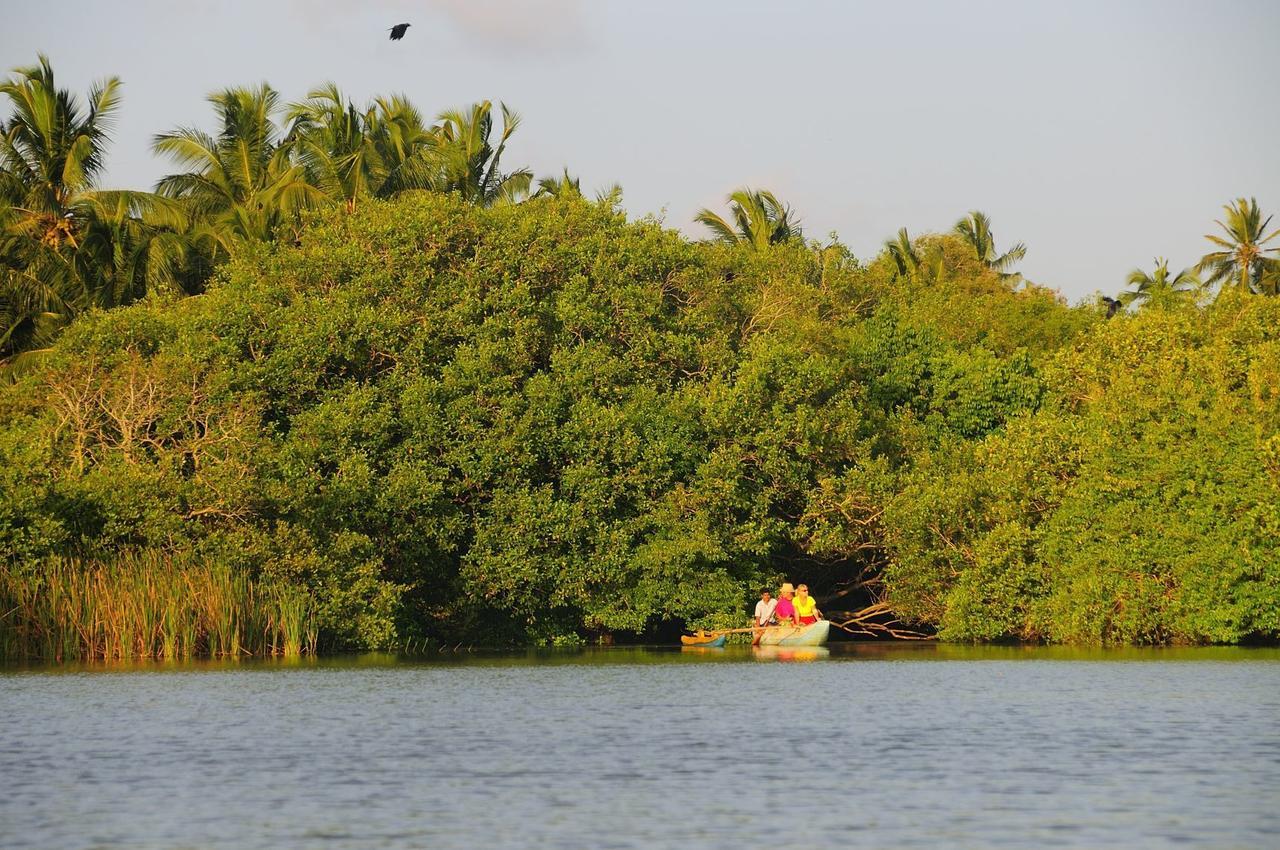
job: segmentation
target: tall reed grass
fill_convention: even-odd
[[[188,557],[145,551],[124,553],[106,562],[52,557],[34,569],[0,568],[0,657],[56,661],[273,655],[294,656],[315,652],[317,639],[316,616],[307,593],[295,588],[256,583],[222,565],[194,561]]]

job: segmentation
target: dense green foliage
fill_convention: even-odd
[[[427,123],[404,98],[381,98],[359,109],[331,85],[286,108],[268,86],[211,95],[220,126],[213,135],[185,127],[156,137],[155,148],[180,166],[150,194],[96,189],[116,84],[107,80],[82,108],[41,62],[0,88],[17,105],[0,149],[0,308],[0,648],[70,655],[78,631],[82,655],[202,652],[254,642],[261,648],[311,645],[388,646],[420,640],[541,644],[656,635],[674,627],[736,624],[759,587],[785,578],[808,581],[826,611],[870,611],[952,639],[1026,639],[1081,643],[1229,642],[1280,635],[1280,301],[1268,223],[1252,200],[1232,203],[1199,271],[1136,273],[1112,308],[1066,305],[1013,270],[1026,246],[998,251],[988,218],[975,210],[945,234],[899,235],[864,263],[839,244],[804,243],[794,212],[768,191],[735,191],[728,220],[703,210],[712,241],[695,243],[651,220],[627,221],[616,187],[589,203],[571,174],[539,180],[500,163],[519,118],[504,106],[497,139],[488,101]],[[227,609],[178,601],[196,582]]]
[[[114,115],[120,103],[118,78],[97,84],[83,103],[73,92],[57,88],[50,62],[41,55],[38,66],[17,69],[0,87],[13,111],[0,126],[0,378],[38,361],[65,326],[85,310],[132,303],[151,292],[198,293],[217,264],[262,242],[295,239],[305,210],[338,206],[350,212],[366,199],[391,197],[408,190],[452,194],[480,207],[517,202],[528,196],[533,176],[527,169],[501,170],[502,153],[519,124],[519,115],[501,104],[502,126],[496,136],[491,102],[443,112],[432,125],[402,96],[380,97],[360,109],[332,83],[312,91],[306,100],[286,106],[270,86],[224,89],[208,96],[218,123],[213,133],[185,126],[155,135],[152,150],[183,169],[160,179],[155,192],[107,191],[98,187]]]
[[[947,444],[923,458],[889,508],[890,547],[895,555],[885,577],[898,610],[938,624],[944,637],[991,638],[1009,635],[1069,642],[1237,641],[1248,635],[1280,632],[1280,464],[1280,402],[1280,349],[1277,345],[1280,307],[1273,299],[1220,304],[1207,313],[1154,311],[1106,324],[1051,361],[1043,374],[1051,393],[1039,411],[1020,416],[979,442]]]
[[[318,214],[293,246],[263,246],[234,258],[202,296],[91,313],[72,325],[40,367],[0,391],[0,554],[33,580],[57,558],[104,559],[119,551],[159,551],[229,565],[260,582],[306,589],[328,642],[380,646],[422,636],[446,640],[557,642],[607,633],[642,634],[663,624],[733,622],[761,583],[804,576],[835,609],[884,598],[900,614],[953,638],[1025,637],[1062,641],[1230,641],[1279,632],[1280,301],[1244,294],[1202,310],[1175,305],[1106,321],[1093,308],[1069,308],[1035,287],[1014,288],[955,237],[935,237],[943,279],[903,277],[889,255],[862,266],[840,248],[784,243],[767,250],[692,243],[652,222],[629,223],[609,204],[548,197],[487,210],[433,194]]]

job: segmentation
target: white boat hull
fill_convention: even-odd
[[[756,645],[765,646],[824,646],[827,640],[830,626],[829,621],[820,620],[809,625],[793,626],[788,625],[767,627],[764,631]]]

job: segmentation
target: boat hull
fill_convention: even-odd
[[[798,626],[774,626],[764,629],[757,644],[761,646],[808,646],[812,647],[825,645],[828,637],[830,625],[829,621],[821,620],[811,624]]]
[[[727,637],[726,633],[713,636],[682,636],[682,645],[686,647],[705,648],[720,648],[726,645]]]

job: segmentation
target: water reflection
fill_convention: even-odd
[[[764,661],[797,662],[807,662],[830,658],[831,650],[826,647],[794,647],[772,646],[757,646],[752,648],[754,659]]]
[[[590,647],[566,649],[486,649],[417,653],[377,652],[347,653],[317,657],[67,662],[62,664],[0,662],[0,675],[23,672],[43,674],[224,671],[230,670],[263,671],[310,669],[369,669],[426,666],[471,666],[652,665],[690,663],[740,663],[764,660],[856,662],[863,661],[930,662],[967,661],[1142,662],[1213,662],[1218,663],[1280,661],[1280,647],[1130,647],[1118,648],[1023,645],[978,645],[948,644],[929,641],[852,641],[833,643],[826,647],[753,647],[744,643],[725,647],[637,646]]]

